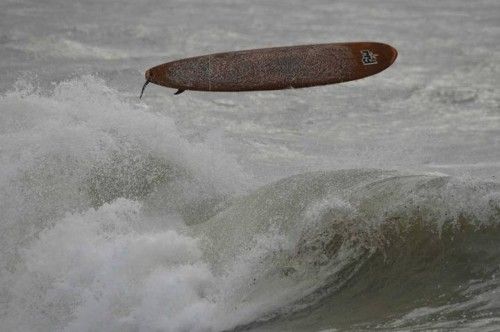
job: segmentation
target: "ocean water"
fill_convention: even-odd
[[[463,1],[275,1],[127,0],[119,1],[1,0],[0,5],[0,325],[4,331],[368,331],[444,330],[495,331],[500,329],[500,47],[500,2],[493,0]],[[149,84],[142,101],[138,97],[146,69],[169,60],[214,52],[272,46],[367,40],[393,44],[400,54],[394,65],[376,76],[343,84],[296,90],[238,93],[186,92],[176,97],[171,90]]]

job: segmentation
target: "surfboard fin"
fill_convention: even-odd
[[[150,82],[151,81],[147,80],[146,81],[143,86],[141,91],[140,96],[139,98],[141,99],[143,94],[146,87]]]
[[[178,95],[184,92],[186,90],[182,89],[178,89],[174,94],[174,95]]]

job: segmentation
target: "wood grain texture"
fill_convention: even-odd
[[[281,47],[219,53],[183,59],[163,64],[152,68],[145,72],[146,80],[159,85],[184,90],[215,91],[239,91],[270,90],[306,87],[344,82],[362,78],[375,74],[387,68],[395,61],[397,54],[395,49],[387,44],[368,42],[358,43],[321,44]]]

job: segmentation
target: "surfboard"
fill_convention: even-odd
[[[397,50],[388,44],[373,42],[351,42],[278,47],[218,53],[182,59],[162,64],[148,69],[145,74],[146,82],[141,93],[149,82],[159,85],[176,89],[178,94],[186,90],[209,91],[224,91],[228,92],[241,91],[270,90],[293,88],[300,88],[345,82],[359,79],[379,73],[391,65],[397,57]]]

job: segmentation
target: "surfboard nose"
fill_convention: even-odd
[[[396,49],[394,47],[390,46],[389,46],[391,51],[390,64],[393,64],[395,61],[398,55],[398,53]]]

